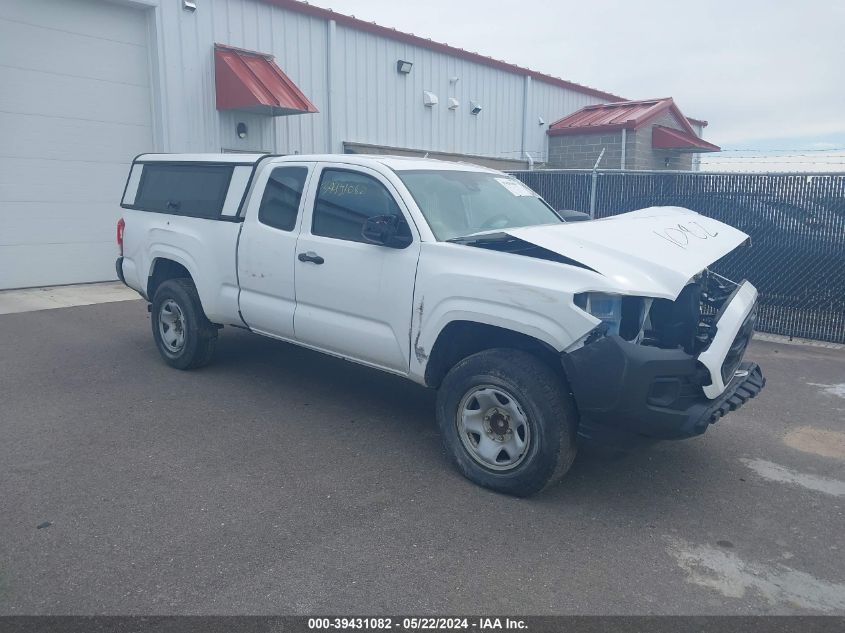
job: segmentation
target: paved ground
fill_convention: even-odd
[[[622,456],[603,451],[582,452],[564,483],[528,501],[480,490],[449,469],[433,422],[433,394],[399,379],[230,329],[223,331],[216,365],[187,374],[164,366],[153,347],[144,303],[134,301],[0,316],[0,613],[300,613],[445,612],[549,614],[558,613],[845,613],[845,351],[756,343],[749,354],[766,370],[770,384],[761,397],[696,440],[661,445]]]

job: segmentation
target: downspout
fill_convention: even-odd
[[[326,82],[327,86],[325,111],[326,149],[328,153],[335,153],[335,145],[334,147],[336,133],[334,126],[335,113],[333,108],[334,94],[334,55],[336,36],[336,21],[332,19],[327,22],[326,55]]]
[[[622,172],[622,181],[620,193],[620,208],[622,208],[622,199],[624,195],[625,187],[626,154],[627,136],[627,128],[623,127],[621,135],[622,142],[620,168]]]
[[[626,170],[626,148],[627,132],[627,128],[622,127],[621,136],[622,140],[621,155],[621,167],[620,165],[621,170]]]
[[[525,74],[523,88],[523,120],[521,142],[521,153],[523,158],[528,161],[529,170],[533,169],[533,158],[528,154],[527,147],[528,140],[529,118],[528,110],[531,81],[531,77]]]

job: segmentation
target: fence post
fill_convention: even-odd
[[[603,147],[595,163],[592,173],[591,191],[590,200],[590,218],[595,219],[595,213],[596,195],[598,171],[598,167],[603,156],[606,148]]]

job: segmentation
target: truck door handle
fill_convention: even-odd
[[[298,256],[299,261],[304,262],[311,262],[315,264],[320,265],[324,263],[324,258],[318,255],[314,251],[310,251],[303,253],[299,253]]]

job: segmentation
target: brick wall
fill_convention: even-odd
[[[592,169],[601,152],[602,148],[606,149],[602,162],[599,166],[603,168],[619,168],[621,163],[621,131],[615,132],[556,136],[549,136],[548,168]]]
[[[629,169],[650,170],[692,170],[692,154],[661,150],[653,150],[652,145],[652,127],[659,126],[682,130],[683,127],[670,112],[665,112],[647,125],[637,130],[629,130],[629,136],[635,139],[630,161],[626,160]],[[669,160],[668,167],[665,161]]]

